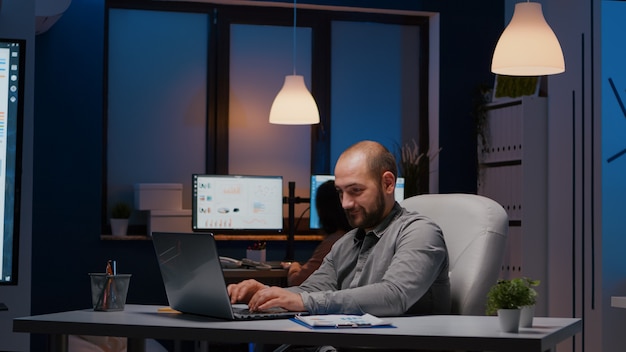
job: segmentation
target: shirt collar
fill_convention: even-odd
[[[402,209],[400,205],[396,201],[394,205],[390,212],[383,220],[380,224],[376,226],[373,230],[367,233],[372,233],[379,238],[382,236],[384,231],[396,217],[400,214]],[[365,230],[361,228],[358,228],[355,234],[355,241],[362,241],[366,234]]]

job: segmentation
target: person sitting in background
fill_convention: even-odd
[[[329,252],[332,246],[338,239],[352,228],[348,222],[337,192],[334,181],[330,180],[319,186],[315,199],[315,206],[319,215],[320,224],[327,237],[317,246],[309,260],[302,265],[296,261],[288,265],[288,286],[298,286],[315,271],[320,267],[324,258]]]

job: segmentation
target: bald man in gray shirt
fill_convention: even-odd
[[[228,286],[231,302],[247,302],[251,310],[263,310],[278,306],[291,311],[306,310],[312,314],[361,314],[368,313],[380,316],[435,314],[445,314],[450,312],[450,296],[448,272],[448,256],[444,238],[438,226],[424,216],[404,209],[395,201],[394,194],[397,168],[394,156],[381,144],[371,141],[363,141],[352,146],[342,153],[335,166],[335,185],[350,224],[355,228],[336,242],[318,270],[299,286],[287,288],[269,287],[255,280],[247,280]]]
[[[394,316],[406,314],[444,314],[450,312],[450,305],[447,252],[440,230],[433,222],[415,213],[408,212],[396,203],[389,214],[380,225],[366,233],[364,229],[355,229],[343,236],[333,247],[331,251],[325,258],[321,267],[299,286],[288,288],[289,291],[299,293],[307,310],[316,314],[344,313],[349,314],[361,314],[368,313],[381,316]]]

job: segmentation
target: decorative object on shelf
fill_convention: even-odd
[[[515,332],[519,331],[522,306],[535,306],[537,293],[532,287],[539,285],[538,281],[527,278],[516,278],[508,280],[498,280],[496,284],[492,286],[487,295],[487,305],[486,314],[491,315],[498,314],[501,328],[503,332]]]
[[[564,72],[565,68],[563,53],[558,39],[544,18],[541,4],[534,2],[521,2],[516,4],[512,19],[498,40],[492,59],[491,72],[498,74],[517,76],[536,76],[556,74]]]
[[[112,209],[110,223],[113,236],[125,236],[127,233],[129,219],[131,215],[132,211],[131,207],[125,202],[119,202],[114,205]]]
[[[246,251],[246,258],[252,260],[256,262],[266,262],[266,242],[255,242],[253,245],[248,247]]]
[[[296,0],[294,0],[293,17],[293,75],[286,75],[283,86],[274,100],[270,111],[269,122],[273,124],[299,125],[316,124],[320,122],[319,111],[316,102],[304,83],[304,79],[302,75],[296,75],[296,4]]]
[[[430,153],[427,151],[420,154],[417,142],[413,138],[411,141],[398,148],[400,156],[398,157],[399,175],[405,178],[405,198],[421,194],[428,193],[429,187],[429,166],[430,160],[438,155],[441,150],[441,148],[434,153]]]

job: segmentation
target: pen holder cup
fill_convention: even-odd
[[[257,250],[252,249],[248,249],[246,252],[246,258],[257,262],[266,262],[266,251],[265,249]]]
[[[124,310],[125,303],[129,285],[131,274],[108,275],[104,273],[89,273],[91,280],[91,285],[92,303],[94,311],[120,311]]]

